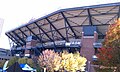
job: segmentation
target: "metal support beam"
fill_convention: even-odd
[[[50,41],[54,42],[53,41],[45,31],[35,22],[34,22],[38,27],[41,31],[42,29],[42,31],[50,40]]]
[[[42,37],[40,29],[39,28],[39,32],[41,40],[42,41]],[[43,42],[41,42],[42,48],[44,51],[44,47]]]
[[[17,32],[12,31],[13,35],[14,33],[16,37],[17,36],[24,44],[25,45],[26,44],[25,40],[24,40],[19,36],[15,33]]]
[[[43,42],[42,39],[39,38],[28,26],[26,26],[31,33],[36,36],[37,39],[41,42]]]
[[[50,23],[50,29],[52,36],[52,37],[54,41],[53,44],[54,42],[54,49],[56,52],[56,47],[54,38],[54,34],[52,30],[52,25]]]
[[[68,28],[66,23],[65,22],[65,26],[66,36],[66,42],[69,42],[68,33]]]
[[[120,7],[119,5],[118,17],[119,19],[120,17]]]
[[[22,47],[24,45],[22,43],[17,40],[19,39],[16,39],[13,35],[9,33],[9,35],[13,37]]]
[[[90,13],[90,9],[87,9],[89,21],[90,26],[91,25],[93,25],[92,21],[91,17],[92,18],[91,14]]]
[[[75,37],[76,39],[77,37],[77,36],[72,27],[63,13],[62,11],[61,13],[64,19],[67,23],[73,33]]]
[[[57,32],[62,38],[64,41],[65,39],[64,37],[58,30],[47,17],[46,19],[50,24]]]
[[[6,33],[4,34],[7,35],[12,41],[18,45],[21,45],[19,44],[14,40]]]
[[[119,11],[117,12],[110,13],[98,14],[92,14],[92,16],[100,16],[101,14],[101,16],[104,15],[111,15],[118,14],[118,12],[120,13]],[[89,15],[83,15],[81,16],[82,15],[76,17],[87,17]],[[84,21],[82,24],[82,25],[81,24],[77,27],[82,26],[85,25],[84,24],[83,25]],[[66,17],[69,18],[74,18],[75,16],[71,17]],[[61,18],[57,20],[62,20],[64,18]],[[109,25],[107,24],[103,24],[101,23],[101,25]],[[100,26],[100,24],[98,25],[96,25],[92,24],[95,26]],[[57,30],[63,29],[61,28]],[[51,21],[54,22],[56,21]],[[24,31],[25,32],[28,30]],[[47,33],[50,31],[46,32]],[[120,16],[119,15],[119,17],[120,17]],[[93,18],[94,18],[95,17],[93,17]],[[99,21],[99,23],[100,23],[100,22]],[[41,24],[41,26],[42,26],[42,25]],[[54,30],[53,29],[53,31],[54,31]]]
[[[27,36],[19,27],[19,31],[21,31],[27,38]]]
[[[52,26],[50,24],[50,29],[53,40],[54,40],[54,34],[53,36]]]
[[[118,16],[117,13],[116,15],[106,22],[105,24],[109,24],[109,22]]]
[[[118,12],[114,12],[110,13],[106,13],[96,14],[92,14],[92,16],[98,16],[107,15],[111,15],[118,14]],[[88,17],[88,15],[81,15],[79,16],[67,17],[68,18],[74,18],[77,17],[75,18],[80,17]],[[58,21],[64,19],[62,18],[61,18],[57,20]],[[56,22],[57,21],[52,21],[52,22]],[[81,25],[80,23],[79,25]]]

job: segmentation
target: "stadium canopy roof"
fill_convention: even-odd
[[[109,24],[113,23],[118,17],[119,19],[120,13],[120,2],[116,3],[105,4],[97,5],[81,7],[72,8],[64,9],[59,10],[45,16],[31,22],[17,28],[13,30],[9,31],[5,33],[12,41],[18,45],[20,45],[22,46],[26,44],[26,38],[29,36],[34,36],[38,39],[40,43],[50,42],[66,40],[64,41],[70,41],[68,40],[72,38],[75,39],[81,39],[82,30],[83,26],[96,26],[98,30],[98,35],[100,36],[104,36],[107,30]]]

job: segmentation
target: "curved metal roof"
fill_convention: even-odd
[[[120,2],[116,3],[106,4],[90,6],[80,7],[66,9],[62,9],[45,16],[38,19],[34,21],[19,27],[15,29],[5,33],[12,41],[18,45],[25,45],[27,37],[32,35],[36,37],[39,41],[39,42],[43,43],[47,42],[51,42],[64,40],[69,41],[69,39],[73,38],[74,39],[80,39],[82,34],[83,26],[96,26],[98,30],[98,34],[99,36],[104,35],[107,30],[109,24],[114,22],[114,20],[118,18],[120,15]]]

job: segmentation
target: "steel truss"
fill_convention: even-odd
[[[19,46],[24,46],[26,43],[26,38],[30,36],[30,35],[34,35],[42,45],[44,49],[44,47],[43,45],[47,42],[53,42],[54,44],[54,48],[56,48],[55,41],[61,40],[60,41],[64,40],[68,43],[70,38],[77,39],[81,38],[82,28],[84,26],[97,26],[98,28],[98,35],[101,36],[105,36],[105,34],[104,30],[101,30],[101,28],[105,28],[103,29],[107,30],[108,25],[116,19],[120,17],[120,3],[114,3],[110,4],[107,4],[91,6],[81,7],[74,8],[64,9],[59,10],[41,18],[27,24],[13,30],[9,31],[5,33],[11,40]],[[33,24],[32,28],[31,28],[28,26],[32,24]],[[39,33],[36,33],[37,30],[39,30]],[[22,28],[27,28],[24,30],[22,30]],[[19,30],[19,32],[15,32],[18,30]]]

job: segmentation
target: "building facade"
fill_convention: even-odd
[[[5,33],[10,39],[14,44],[13,45],[11,49],[12,53],[12,55],[20,56],[23,57],[23,56],[32,57],[32,55],[37,56],[41,53],[42,50],[49,49],[54,49],[54,50],[59,52],[63,50],[68,50],[69,52],[73,52],[78,51],[89,60],[91,61],[92,60],[92,56],[96,54],[97,52],[97,48],[99,48],[102,46],[101,42],[103,41],[106,34],[105,34],[110,24],[114,23],[114,20],[118,19],[120,16],[120,3],[118,2],[119,3],[114,3],[98,5],[81,7],[71,8],[67,9],[63,9],[59,10],[40,18],[26,24],[17,28],[12,30]]]
[[[11,51],[6,49],[0,48],[0,61],[3,60],[9,60],[11,57]]]

